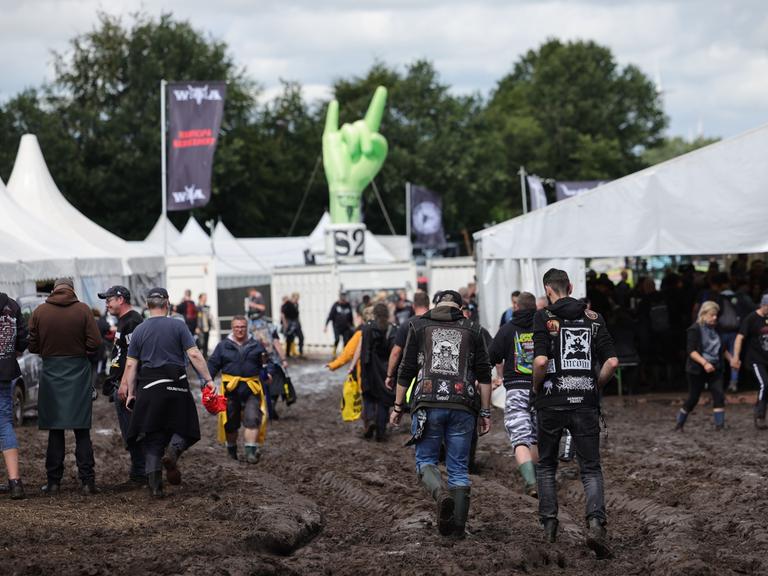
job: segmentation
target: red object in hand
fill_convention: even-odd
[[[207,411],[213,415],[226,411],[227,402],[226,397],[218,394],[209,387],[206,386],[202,392],[202,402]]]

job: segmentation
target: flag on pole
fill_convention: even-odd
[[[547,200],[545,190],[541,180],[538,176],[532,175],[527,176],[527,180],[530,196],[530,209],[533,210],[547,206]]]
[[[184,82],[168,84],[170,147],[169,156],[167,206],[168,211],[188,210],[193,208],[205,206],[210,200],[213,159],[222,120],[226,86],[226,82]]]
[[[414,244],[421,247],[434,248],[441,248],[445,246],[445,237],[442,219],[442,201],[440,195],[435,192],[424,187],[411,185],[411,222],[415,240]]]

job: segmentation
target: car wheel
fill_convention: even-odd
[[[13,395],[13,420],[14,426],[20,426],[23,424],[24,414],[24,391],[21,384],[17,384],[14,388]]]

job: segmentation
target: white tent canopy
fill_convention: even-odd
[[[502,311],[509,306],[509,293],[516,288],[542,294],[541,275],[550,267],[564,268],[571,275],[577,295],[584,295],[584,259],[602,257],[755,253],[768,252],[768,189],[768,129],[767,125],[730,139],[719,142],[604,185],[576,197],[559,202],[476,233],[478,278],[483,302],[481,307],[482,319],[487,326],[495,326]]]
[[[64,198],[53,180],[46,164],[36,136],[28,134],[22,137],[13,169],[8,184],[8,193],[25,212],[33,215],[46,224],[47,231],[55,238],[65,235],[70,239],[79,241],[84,251],[87,245],[98,247],[104,255],[122,258],[124,263],[122,271],[124,275],[137,274],[156,275],[164,273],[164,262],[162,257],[146,249],[144,245],[129,243],[95,223],[81,213]],[[72,256],[79,256],[81,252],[74,252]]]
[[[149,245],[156,246],[160,251],[161,254],[163,250],[163,243],[166,242],[169,247],[175,243],[180,238],[180,233],[177,228],[173,225],[168,218],[163,215],[161,215],[144,241]],[[166,229],[164,234],[163,227]]]
[[[185,225],[177,240],[172,244],[174,253],[178,255],[212,255],[213,249],[210,237],[200,225],[194,217],[190,216]]]
[[[245,249],[238,239],[237,240],[220,220],[215,227],[213,237],[214,247],[217,263],[217,275],[219,288],[226,288],[241,287],[247,285],[255,285],[268,284],[270,280],[270,272],[267,267]]]

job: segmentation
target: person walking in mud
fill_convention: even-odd
[[[128,432],[131,416],[124,403],[117,398],[117,392],[126,366],[128,349],[134,329],[143,322],[142,316],[131,307],[131,294],[125,286],[113,286],[104,292],[97,294],[99,298],[106,300],[107,311],[118,319],[114,340],[108,374],[103,386],[103,393],[110,397],[110,401],[114,402],[120,431],[123,441],[130,455],[129,481],[141,485],[146,485],[145,461],[142,447],[134,443],[128,443]]]
[[[746,316],[742,322],[734,344],[734,351],[731,361],[732,368],[737,370],[741,368],[741,352],[746,345],[746,356],[745,360],[750,370],[758,381],[759,387],[758,395],[754,410],[754,421],[756,428],[763,430],[768,429],[766,422],[766,408],[768,404],[768,291],[762,295],[759,308]]]
[[[461,310],[463,299],[457,291],[447,290],[437,295],[435,308],[418,318],[411,320],[403,357],[398,373],[395,403],[390,420],[394,426],[400,423],[406,391],[412,380],[416,377],[416,384],[413,394],[412,437],[408,444],[415,444],[416,469],[420,482],[436,502],[438,531],[443,535],[463,536],[470,506],[470,483],[468,467],[473,431],[476,424],[476,395],[481,397],[478,425],[480,436],[490,431],[491,368],[486,347],[479,324],[464,317]],[[444,486],[438,466],[440,447],[444,442],[446,448],[447,490]]]
[[[23,499],[25,494],[19,471],[18,441],[13,426],[13,381],[21,375],[20,369],[17,358],[27,347],[28,340],[27,325],[17,302],[4,293],[0,291],[0,446],[8,475],[8,489],[11,499]]]
[[[504,424],[514,452],[519,471],[524,481],[524,490],[527,495],[535,497],[537,493],[535,466],[538,457],[535,415],[531,413],[531,389],[534,351],[533,346],[533,320],[536,309],[536,300],[533,294],[521,291],[516,297],[514,316],[499,329],[489,349],[491,365],[503,364],[503,382],[506,392],[504,415]]]
[[[360,355],[362,392],[364,408],[369,424],[373,429],[373,434],[377,442],[384,442],[387,437],[387,424],[389,420],[389,411],[395,398],[393,392],[385,386],[388,359],[394,342],[396,326],[390,322],[390,313],[386,304],[381,302],[373,305],[373,321],[365,323],[362,328]],[[370,427],[366,432],[366,437],[370,437]]]
[[[163,498],[162,466],[166,469],[167,481],[176,486],[181,483],[181,474],[176,463],[181,454],[200,439],[199,423],[195,403],[190,390],[186,370],[185,354],[205,384],[215,391],[205,360],[186,325],[169,317],[168,292],[160,287],[149,290],[147,304],[150,316],[134,330],[128,350],[125,370],[118,392],[119,399],[133,412],[128,431],[128,440],[141,443],[145,453],[146,470],[151,496],[157,498]]]
[[[695,408],[706,385],[712,395],[713,405],[713,417],[716,430],[723,430],[725,422],[725,399],[723,381],[723,357],[730,362],[730,354],[723,345],[720,335],[716,329],[720,307],[715,301],[704,301],[698,311],[698,319],[687,329],[687,356],[685,369],[689,387],[689,396],[677,415],[675,431],[682,431],[688,416]]]
[[[95,353],[101,342],[100,333],[90,307],[79,301],[75,293],[72,279],[62,278],[55,281],[53,291],[46,301],[34,310],[29,323],[29,351],[42,356],[43,364],[38,396],[38,427],[49,432],[46,460],[47,483],[41,489],[49,496],[58,496],[64,471],[65,445],[65,430],[73,430],[76,442],[75,452],[79,478],[84,496],[98,493],[95,483],[95,463],[90,433],[92,422],[92,400],[91,364],[88,356]]]
[[[572,286],[566,272],[553,268],[544,273],[543,284],[550,304],[535,314],[533,329],[534,346],[533,383],[537,416],[539,459],[537,474],[539,513],[547,541],[551,543],[556,542],[558,523],[558,510],[556,477],[560,440],[565,428],[570,431],[578,461],[586,497],[586,517],[588,528],[586,543],[600,559],[612,556],[607,542],[603,479],[600,461],[599,442],[600,427],[599,392],[612,378],[619,364],[611,338],[601,315],[587,308],[586,304],[570,297]],[[595,379],[596,367],[600,367],[599,376]]]
[[[231,325],[231,334],[224,340],[218,343],[208,362],[208,369],[213,378],[221,371],[222,377],[222,388],[227,401],[227,407],[223,424],[228,455],[238,461],[237,447],[238,433],[242,423],[244,427],[244,446],[246,463],[257,464],[260,457],[260,445],[264,444],[268,416],[267,403],[269,380],[268,368],[272,366],[266,350],[261,342],[248,333],[248,320],[243,316],[234,316]]]

